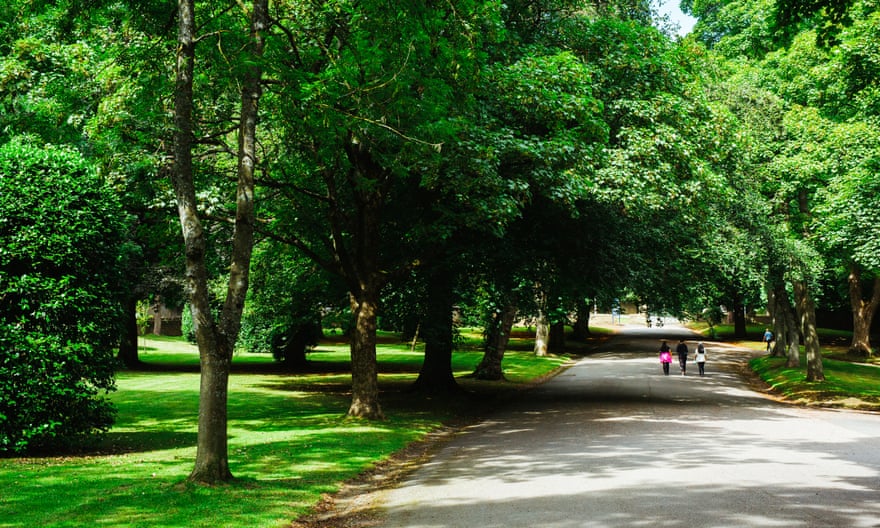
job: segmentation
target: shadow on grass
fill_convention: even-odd
[[[129,453],[158,451],[197,446],[197,432],[159,431],[115,432],[111,431],[102,436],[100,441],[95,447],[92,453],[97,455],[112,454],[125,454]]]

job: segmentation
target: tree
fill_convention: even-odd
[[[140,259],[130,259],[126,281],[130,286],[126,303],[126,324],[120,340],[119,357],[128,368],[138,366],[136,308],[138,301],[159,295],[172,304],[180,298],[179,253],[173,223],[169,221],[171,196],[169,187],[156,184],[168,153],[165,149],[170,125],[164,105],[167,99],[156,94],[170,94],[167,74],[170,55],[163,44],[169,41],[171,14],[163,6],[145,2],[112,2],[101,0],[89,2],[87,10],[82,3],[64,0],[57,2],[6,2],[9,23],[0,28],[0,45],[5,51],[0,68],[0,134],[31,134],[53,144],[67,143],[80,149],[107,182],[120,194],[127,213],[134,217],[129,240],[140,247]]]
[[[187,284],[200,355],[201,377],[198,445],[195,466],[189,480],[208,483],[232,479],[228,461],[227,430],[227,393],[231,359],[240,329],[242,313],[247,292],[254,233],[254,175],[256,167],[256,129],[262,72],[260,61],[264,47],[264,33],[268,28],[268,0],[255,0],[250,14],[251,46],[242,81],[240,124],[238,135],[238,187],[236,193],[236,211],[227,294],[217,321],[212,314],[209,299],[206,259],[207,241],[198,210],[193,165],[194,120],[193,115],[196,32],[194,0],[180,0],[178,12],[179,24],[174,113],[174,169],[172,175],[185,247]]]
[[[876,13],[864,13],[860,4],[854,7],[860,15],[852,25],[841,32],[838,52],[831,55],[828,73],[820,79],[827,114],[836,118],[824,140],[827,156],[834,161],[828,186],[819,191],[819,203],[817,207],[816,232],[826,252],[845,278],[853,320],[853,338],[849,351],[854,357],[865,358],[873,354],[870,342],[870,331],[880,298],[878,247],[877,186],[876,177],[880,146],[876,121],[880,105],[874,86],[880,75],[880,69],[874,66],[879,51],[874,43],[880,21]]]
[[[851,9],[857,0],[776,0],[775,5],[775,25],[786,33],[790,35],[795,33],[802,22],[809,21],[818,27],[817,40],[820,44],[832,44],[836,42],[836,37],[842,28],[852,23]]]
[[[880,248],[877,243],[880,238],[880,218],[877,213],[879,192],[877,177],[877,157],[871,157],[864,160],[864,164],[835,178],[823,192],[824,201],[820,208],[821,217],[818,235],[826,246],[837,251],[846,267],[848,290],[853,318],[853,335],[849,353],[858,358],[866,358],[873,355],[870,340],[871,326],[880,301]]]
[[[125,291],[124,270],[131,255],[125,241],[128,220],[111,188],[88,166],[81,154],[68,147],[37,146],[27,138],[16,138],[0,148],[0,328],[0,452],[15,453],[36,449],[69,447],[85,441],[91,433],[106,431],[112,424],[115,410],[103,395],[115,389],[113,348],[116,342]]]
[[[420,215],[435,219],[443,214],[424,201],[430,190],[449,183],[449,195],[466,195],[468,183],[462,171],[445,170],[444,160],[455,156],[450,147],[470,132],[461,117],[470,107],[483,27],[490,30],[492,12],[484,13],[482,2],[459,1],[436,7],[407,1],[390,10],[385,2],[340,2],[311,9],[292,8],[277,20],[290,39],[291,59],[279,69],[277,122],[279,153],[265,186],[275,190],[266,203],[267,230],[277,239],[290,243],[329,272],[343,279],[349,291],[353,320],[351,335],[352,399],[348,414],[355,417],[382,418],[376,362],[376,328],[383,288],[392,280],[403,278],[435,252],[427,243],[432,233],[440,240],[451,235],[443,222],[420,222]],[[462,185],[453,192],[452,181]],[[479,170],[492,170],[489,163]]]
[[[857,120],[867,117],[860,111],[859,97],[853,97],[871,76],[872,67],[862,68],[858,59],[850,64],[854,75],[841,75],[848,53],[840,53],[848,47],[833,50],[826,47],[831,44],[822,16],[797,14],[797,24],[790,19],[786,28],[788,47],[783,49],[775,39],[751,46],[747,53],[738,52],[754,60],[746,67],[755,67],[758,74],[748,78],[751,93],[769,92],[781,101],[775,114],[782,116],[779,127],[772,123],[764,129],[782,132],[762,142],[751,144],[747,151],[758,153],[749,162],[768,202],[771,221],[777,224],[763,236],[768,252],[768,296],[776,327],[777,347],[774,353],[786,351],[789,365],[797,364],[799,334],[803,335],[807,353],[807,379],[817,381],[824,379],[816,329],[815,304],[825,258],[843,268],[849,261],[838,237],[835,251],[819,253],[828,204],[838,199],[823,192],[829,183],[859,164],[867,149],[844,139],[859,127]],[[759,10],[760,16],[753,17],[750,23],[723,34],[713,48],[732,58],[735,54],[725,44],[743,41],[741,37],[758,26],[766,29],[769,10],[759,2],[732,2],[724,5],[737,5]],[[750,112],[739,109],[738,114],[746,118]],[[792,315],[793,308],[797,313],[797,323]],[[739,60],[737,66],[742,70],[743,62]],[[870,8],[861,13],[870,14]]]

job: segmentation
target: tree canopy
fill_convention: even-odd
[[[808,376],[821,381],[821,362],[814,344],[816,307],[851,305],[854,316],[853,352],[872,354],[867,331],[880,297],[876,223],[878,13],[873,2],[735,0],[682,2],[682,7],[699,19],[691,36],[675,40],[652,22],[650,4],[637,1],[514,0],[504,3],[467,0],[444,2],[186,0],[175,6],[162,2],[7,2],[0,39],[0,141],[18,149],[36,142],[80,157],[56,175],[114,190],[114,201],[99,193],[88,200],[124,205],[103,235],[114,241],[130,214],[135,221],[126,241],[141,252],[138,261],[115,258],[129,267],[123,277],[94,284],[124,284],[130,322],[136,300],[180,288],[189,303],[203,359],[203,416],[195,481],[231,479],[225,453],[225,402],[229,360],[237,345],[256,351],[301,349],[310,340],[298,330],[320,326],[320,318],[349,308],[352,375],[351,417],[382,419],[376,359],[376,332],[382,320],[423,333],[427,349],[419,388],[456,391],[450,367],[454,305],[484,311],[467,317],[485,322],[487,356],[479,370],[494,378],[503,375],[503,342],[516,315],[559,327],[588,313],[590,304],[626,296],[656,312],[714,319],[723,309],[732,314],[742,335],[747,313],[770,309],[780,352],[797,363],[799,342],[808,343]],[[47,204],[60,199],[43,189],[32,197]],[[64,208],[73,220],[84,205]],[[8,236],[27,231],[18,223]]]

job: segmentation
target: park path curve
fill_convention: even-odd
[[[662,376],[655,351],[661,338],[686,338],[692,351],[699,337],[678,326],[659,329],[627,327],[591,355],[539,387],[520,402],[465,430],[398,486],[381,495],[382,525],[387,528],[651,527],[880,527],[880,415],[845,411],[806,409],[779,403],[751,390],[742,375],[743,366],[753,352],[708,342],[707,376],[681,375],[674,362],[671,376]]]

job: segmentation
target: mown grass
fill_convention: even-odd
[[[230,484],[212,488],[185,483],[195,457],[198,408],[198,354],[194,347],[177,339],[148,339],[141,354],[145,369],[118,374],[118,391],[110,395],[119,412],[116,425],[93,451],[74,455],[0,459],[0,527],[95,527],[278,527],[310,511],[324,494],[336,491],[342,484],[449,421],[456,419],[560,367],[566,357],[536,358],[532,353],[509,352],[504,361],[508,382],[477,382],[466,377],[482,357],[478,351],[465,350],[454,355],[453,366],[461,385],[475,395],[446,401],[417,397],[406,391],[419,372],[423,350],[410,351],[410,344],[382,344],[379,349],[381,398],[388,419],[379,423],[345,418],[350,401],[348,347],[342,343],[323,345],[310,355],[311,372],[298,374],[279,372],[270,357],[242,353],[234,357],[229,396],[229,449],[231,469],[237,478]]]
[[[876,364],[876,358],[865,362],[855,362],[846,356],[846,349],[852,338],[851,332],[839,330],[818,328],[823,358],[824,381],[810,382],[806,381],[806,356],[801,346],[800,367],[786,367],[786,358],[766,355],[750,360],[750,367],[767,385],[771,391],[788,401],[804,405],[847,408],[880,411],[880,368]],[[759,350],[765,350],[765,345],[761,340],[765,326],[751,324],[747,329],[747,340],[738,342],[739,345]],[[718,325],[715,330],[720,339],[731,340],[734,334],[732,325]]]
[[[786,359],[779,357],[761,356],[750,361],[750,367],[767,383],[771,390],[787,400],[798,403],[817,406],[840,407],[869,410],[880,410],[880,367],[868,364],[844,361],[823,357],[824,381],[807,382],[805,369],[806,359],[802,352],[799,367],[785,367]]]

